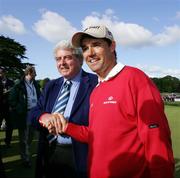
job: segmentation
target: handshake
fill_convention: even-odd
[[[63,115],[59,113],[55,113],[49,114],[50,113],[46,113],[42,115],[39,121],[42,126],[48,129],[49,133],[50,133],[54,135],[64,134],[66,130],[68,123],[68,122],[64,117]]]

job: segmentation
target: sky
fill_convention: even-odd
[[[145,72],[150,77],[162,77],[169,75],[180,79],[180,0],[0,0],[0,35],[11,38],[25,46],[27,50],[25,55],[28,59],[22,61],[35,64],[35,66],[37,73],[37,79],[43,79],[47,77],[51,79],[58,78],[60,75],[57,70],[53,52],[55,45],[61,40],[70,39],[75,32],[80,31],[91,25],[96,25],[103,24],[107,26],[113,34],[117,46],[116,51],[117,51],[118,61],[126,65],[137,67]],[[89,72],[91,72],[85,63],[83,65],[83,69]]]

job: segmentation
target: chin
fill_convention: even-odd
[[[69,75],[69,72],[67,71],[61,71],[61,74],[64,76]]]
[[[90,69],[94,72],[98,71],[99,69],[96,67],[89,66]]]
[[[68,79],[72,77],[72,74],[71,76],[68,72],[68,75],[67,73],[65,74],[64,72],[63,77],[67,79]]]

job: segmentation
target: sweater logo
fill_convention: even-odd
[[[111,96],[109,97],[108,98],[109,101],[113,100],[113,96]]]
[[[117,103],[116,99],[115,101],[113,96],[109,96],[106,101],[103,102],[103,104],[116,104]]]

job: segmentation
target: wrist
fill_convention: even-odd
[[[68,128],[68,122],[64,125],[63,129],[63,133],[66,133]]]

